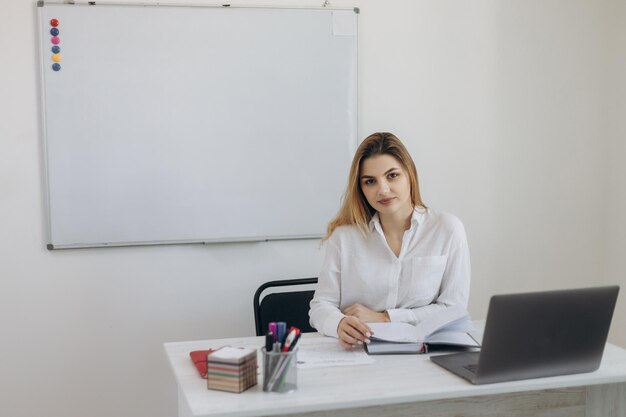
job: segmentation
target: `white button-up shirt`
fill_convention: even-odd
[[[405,231],[399,256],[395,255],[387,243],[377,213],[370,222],[368,233],[364,235],[356,226],[339,226],[332,234],[327,242],[325,258],[315,295],[310,304],[310,324],[324,335],[337,337],[337,326],[345,315],[340,311],[358,302],[375,311],[387,311],[391,320],[416,324],[434,311],[454,305],[467,307],[470,282],[470,256],[465,230],[460,220],[453,215],[433,210],[416,208],[413,213],[410,228]]]

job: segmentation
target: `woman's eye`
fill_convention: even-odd
[[[363,184],[366,185],[370,185],[374,183],[374,180],[372,179],[367,179],[363,181]]]
[[[392,179],[397,177],[400,175],[397,173],[390,173],[389,175],[389,179],[390,178]]]

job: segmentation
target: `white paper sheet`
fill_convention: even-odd
[[[327,337],[311,340],[303,340],[304,343],[300,344],[297,359],[297,366],[301,369],[336,366],[362,365],[374,363],[376,361],[364,352],[362,346],[358,346],[351,350],[347,350],[340,345],[337,339]]]

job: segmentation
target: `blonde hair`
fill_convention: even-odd
[[[394,134],[386,132],[380,132],[369,135],[359,146],[354,156],[350,169],[346,191],[343,197],[341,207],[336,217],[329,223],[324,240],[328,239],[336,228],[343,225],[356,225],[365,235],[368,230],[368,225],[376,211],[367,201],[361,189],[360,180],[361,165],[364,160],[374,156],[387,154],[393,156],[402,166],[408,176],[411,189],[410,195],[413,206],[427,208],[421,199],[416,168],[411,156],[403,144]]]

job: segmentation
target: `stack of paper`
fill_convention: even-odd
[[[239,393],[257,384],[257,354],[256,350],[252,349],[228,347],[222,347],[209,354],[207,361],[207,372],[208,388],[213,389]]]

